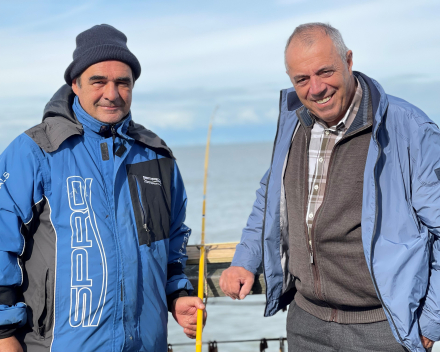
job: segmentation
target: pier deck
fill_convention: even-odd
[[[225,297],[219,286],[219,280],[223,271],[229,267],[235,252],[235,248],[238,242],[232,242],[230,243],[220,243],[206,244],[205,247],[207,251],[206,257],[207,265],[207,293],[208,297]],[[186,266],[185,273],[190,280],[195,290],[193,295],[197,295],[198,280],[200,251],[198,245],[189,245],[187,248],[188,261]],[[250,294],[264,294],[266,289],[264,279],[262,268],[260,267],[256,275],[255,281]]]

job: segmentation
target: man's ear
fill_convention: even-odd
[[[78,95],[79,88],[77,80],[77,78],[74,78],[72,81],[72,89],[75,94]]]
[[[347,67],[349,71],[350,74],[352,74],[353,58],[353,52],[350,50],[348,50],[346,54],[346,61]]]

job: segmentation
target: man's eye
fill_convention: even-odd
[[[330,77],[333,73],[333,71],[331,70],[325,70],[327,71],[323,71],[321,75],[321,76],[326,77]]]

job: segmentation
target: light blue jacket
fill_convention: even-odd
[[[354,72],[363,78],[370,90],[374,114],[373,130],[364,173],[362,220],[362,238],[365,256],[377,294],[383,306],[395,338],[411,352],[425,351],[420,340],[420,334],[434,341],[440,341],[440,130],[420,109],[401,99],[386,94],[377,82],[360,73]],[[261,181],[261,186],[232,263],[255,273],[262,262],[263,264],[267,289],[265,316],[271,316],[290,302],[295,292],[292,278],[287,269],[288,239],[286,232],[286,207],[283,181],[284,167],[294,131],[298,121],[296,110],[302,106],[293,88],[281,91],[280,112],[271,165]]]
[[[16,138],[0,156],[0,328],[5,325],[21,326],[16,335],[29,352],[64,351],[128,351],[165,352],[167,348],[167,298],[182,290],[193,290],[184,272],[186,260],[186,245],[191,231],[184,223],[187,199],[182,179],[171,151],[156,135],[132,121],[130,115],[110,131],[108,125],[102,124],[85,113],[76,102],[76,108],[72,111],[74,94],[69,86],[63,86],[46,107],[43,122]],[[10,302],[15,290],[19,292],[16,302]]]

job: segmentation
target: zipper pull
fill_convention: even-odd
[[[310,256],[310,263],[312,264],[314,263],[313,252],[312,242],[313,241],[309,240]]]
[[[113,140],[114,143],[116,136],[116,134],[115,125],[113,124],[110,126]]]
[[[151,240],[150,231],[145,223],[144,225],[143,223],[143,227],[147,234],[147,243],[146,243],[149,248],[151,244]]]
[[[113,124],[111,125],[110,126],[111,131],[112,135],[113,147],[113,156],[115,159],[115,144],[116,132],[115,125]]]

